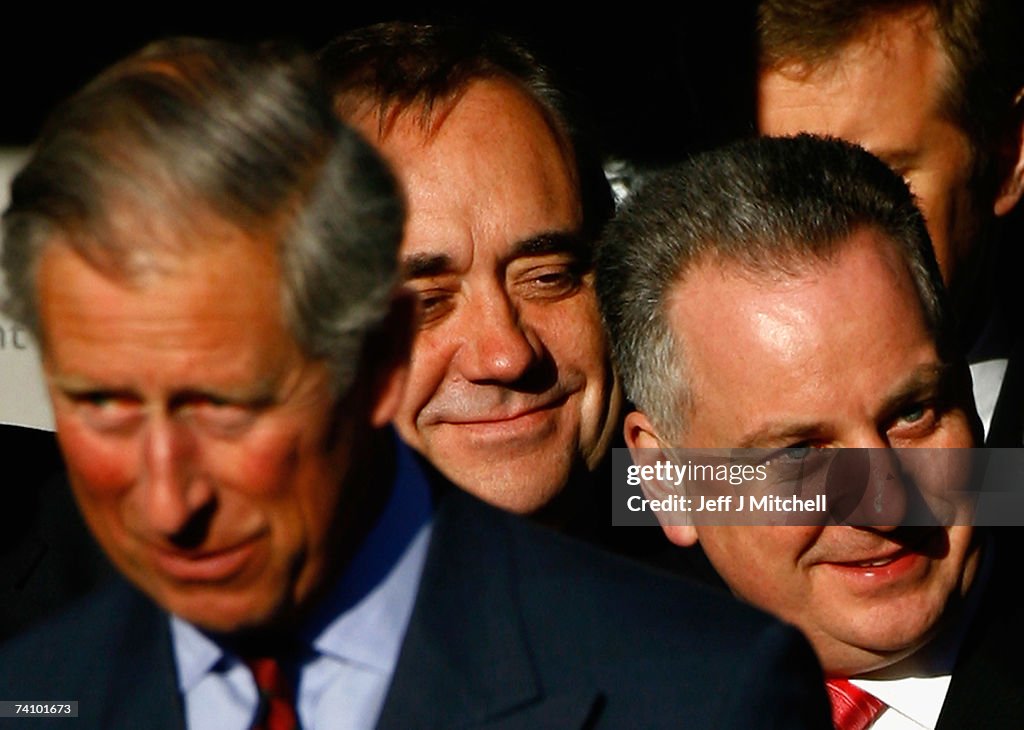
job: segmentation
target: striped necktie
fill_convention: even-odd
[[[293,690],[279,661],[274,657],[247,658],[246,663],[253,675],[259,694],[259,705],[251,730],[298,730],[299,726],[294,701]]]
[[[833,723],[836,730],[865,730],[871,726],[886,706],[882,701],[865,691],[857,687],[845,679],[831,679],[826,682],[826,687],[832,708]]]

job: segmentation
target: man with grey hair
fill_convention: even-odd
[[[58,110],[15,183],[4,221],[3,267],[12,295],[7,309],[38,336],[70,483],[87,524],[125,579],[0,649],[0,695],[13,715],[49,713],[54,726],[73,713],[84,728],[358,728],[461,727],[496,722],[505,727],[670,727],[683,718],[701,727],[813,727],[825,717],[813,656],[796,632],[745,606],[656,576],[528,525],[448,486],[386,428],[401,397],[413,307],[394,287],[404,208],[390,173],[372,150],[336,120],[312,60],[298,53],[185,39],[155,44],[107,70]]]
[[[598,291],[624,385],[638,410],[626,416],[625,437],[631,449],[694,448],[770,449],[775,459],[807,461],[818,448],[970,447],[979,434],[964,360],[956,354],[944,292],[923,220],[904,182],[872,155],[849,143],[806,136],[745,141],[698,157],[649,179],[609,228],[598,252]],[[943,524],[925,527],[906,526],[906,498],[895,481],[878,493],[891,526],[833,524],[800,526],[713,524],[663,520],[664,533],[676,544],[692,548],[697,542],[732,593],[802,628],[822,662],[837,713],[847,696],[882,716],[877,727],[1019,727],[1024,711],[1016,689],[1003,693],[1020,675],[995,669],[1008,646],[1020,651],[1022,638],[1005,600],[1009,586],[1005,570],[990,573],[994,549],[974,527],[968,501],[950,499]],[[922,495],[944,495],[946,475],[934,470],[915,479]],[[990,699],[978,707],[974,693],[985,685]]]

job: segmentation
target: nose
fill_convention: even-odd
[[[904,524],[908,509],[906,479],[895,449],[876,449],[872,448],[868,453],[871,465],[868,489],[861,507],[865,513],[865,522],[879,531],[890,531]]]
[[[891,531],[905,522],[908,508],[905,478],[894,450],[875,446],[862,446],[855,448],[846,448],[833,461],[830,467],[827,482],[828,499],[833,517],[845,524],[886,532]]]
[[[197,443],[187,424],[178,422],[167,416],[154,416],[147,424],[142,441],[142,473],[139,485],[139,507],[146,531],[161,537],[174,538],[187,532],[198,518],[212,502],[214,495],[210,484],[197,469]]]
[[[542,360],[544,349],[536,333],[522,318],[516,306],[503,291],[488,293],[476,307],[467,308],[465,320],[463,341],[456,356],[460,373],[470,382],[479,383],[506,384],[513,383],[526,377],[534,366]]]

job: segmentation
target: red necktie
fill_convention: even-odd
[[[852,684],[847,679],[831,679],[826,681],[826,687],[832,707],[832,717],[835,730],[864,730],[870,727],[881,712],[886,706],[884,702]]]
[[[251,730],[295,730],[299,728],[294,702],[292,689],[278,660],[272,657],[247,658],[246,663],[252,672],[259,694],[259,706]]]

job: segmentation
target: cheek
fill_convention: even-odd
[[[811,544],[819,530],[813,527],[747,526],[707,527],[700,530],[700,541],[711,562],[737,595],[747,601],[770,611],[781,611],[784,605],[802,600],[809,587],[801,585],[803,575],[799,560],[806,547]]]
[[[959,589],[963,594],[971,586],[977,572],[980,552],[980,540],[977,541],[973,528],[965,525],[955,525],[947,529],[950,548],[946,569],[950,576],[950,581],[960,581]]]
[[[933,159],[927,168],[910,174],[907,179],[925,218],[927,228],[944,279],[948,282],[957,265],[968,254],[977,218],[969,191],[970,154],[958,144],[951,142],[951,148],[956,152],[947,159]]]
[[[524,317],[532,329],[538,334],[555,361],[560,371],[579,373],[586,376],[590,385],[603,384],[607,379],[610,368],[608,364],[608,345],[593,291],[585,287],[580,293],[555,304],[540,305],[524,312]]]
[[[909,180],[911,189],[918,200],[918,204],[924,217],[928,231],[943,278],[948,282],[954,256],[950,239],[954,223],[952,205],[948,190],[943,189],[943,181],[931,175],[922,175]]]
[[[418,333],[414,341],[408,376],[401,404],[394,420],[400,424],[413,424],[419,413],[431,400],[441,387],[454,354],[457,340],[445,327],[441,326]]]
[[[138,448],[133,439],[113,437],[99,434],[74,420],[57,416],[56,423],[58,439],[69,471],[79,492],[96,497],[114,494],[130,487],[138,478]]]
[[[932,439],[927,443],[922,445],[929,448],[939,448],[943,449],[956,448],[969,448],[975,446],[977,440],[973,421],[969,418],[963,409],[957,408],[943,415],[943,419],[940,428]],[[967,397],[973,400],[972,396],[968,393]],[[973,401],[971,403],[969,407],[973,409]]]
[[[290,501],[328,503],[338,491],[329,487],[344,478],[349,458],[347,448],[352,439],[350,424],[340,425],[342,431],[328,435],[328,423],[311,419],[252,435],[243,443],[226,446],[223,453],[208,452],[207,469],[221,486],[260,500],[281,503]]]
[[[238,489],[252,495],[271,499],[288,493],[289,487],[300,467],[302,450],[312,451],[313,444],[303,444],[298,434],[268,431],[256,434],[252,434],[242,442],[207,445],[204,468],[219,484],[236,485]]]

